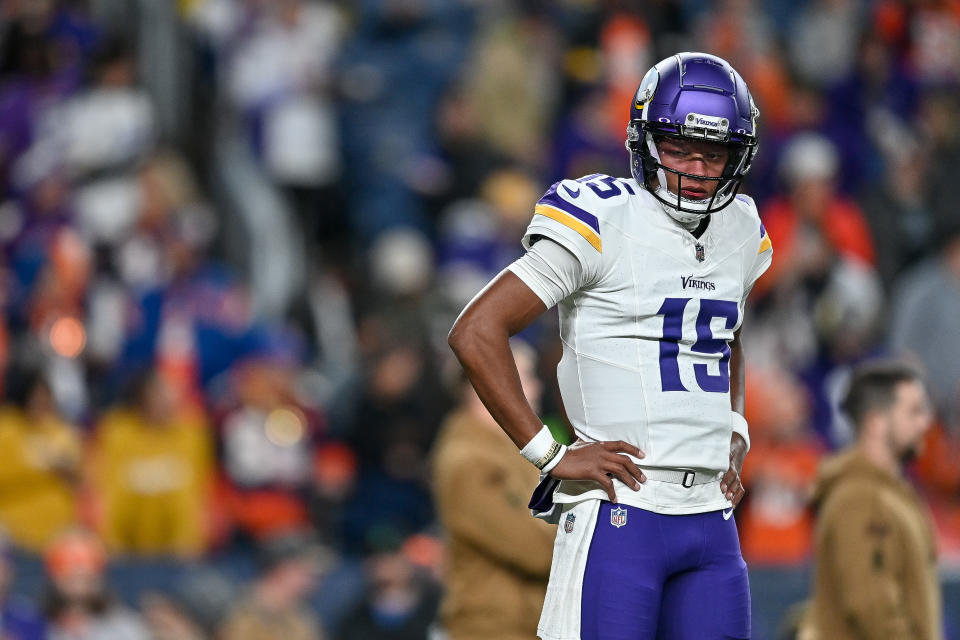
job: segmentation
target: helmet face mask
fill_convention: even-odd
[[[631,172],[634,178],[662,203],[669,214],[681,222],[694,222],[727,206],[737,194],[757,149],[756,124],[758,112],[742,78],[722,59],[705,54],[683,53],[661,61],[647,73],[640,85],[632,106],[626,146],[631,156]],[[724,144],[729,154],[723,170],[716,176],[697,175],[666,166],[656,145],[666,139]],[[699,199],[684,197],[684,181],[694,181],[702,187],[704,183],[717,182],[713,193]],[[668,188],[668,174],[677,181],[676,191]]]

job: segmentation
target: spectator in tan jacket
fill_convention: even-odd
[[[853,422],[858,437],[854,445],[822,466],[814,499],[817,511],[816,564],[812,602],[800,626],[799,640],[938,640],[942,638],[941,597],[937,576],[933,528],[925,504],[902,475],[903,462],[916,453],[931,422],[930,402],[917,372],[899,363],[874,363],[855,370],[843,407]]]
[[[316,585],[317,580],[326,560],[325,552],[314,544],[311,537],[300,533],[291,532],[278,534],[264,542],[260,551],[260,574],[245,596],[239,599],[236,605],[223,622],[218,637],[233,640],[324,640],[326,637],[315,614],[307,605],[307,598]]]
[[[515,446],[489,414],[467,382],[461,379],[462,401],[444,422],[434,453],[434,487],[438,512],[449,537],[445,600],[442,605],[441,618],[451,640],[476,640],[494,638],[505,640],[531,639],[535,637],[549,575],[555,528],[530,516],[527,501],[538,480],[537,470],[519,456]],[[534,358],[531,350],[514,345],[514,354],[527,400],[535,409],[539,403],[540,385],[534,374]]]

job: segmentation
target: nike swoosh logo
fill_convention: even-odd
[[[724,520],[729,520],[733,513],[733,508],[731,507],[730,509],[722,512],[722,517],[723,515]]]
[[[575,192],[572,190],[566,185],[562,185],[563,187],[566,191],[571,197],[575,198],[579,197],[580,193],[580,187],[577,188]]]

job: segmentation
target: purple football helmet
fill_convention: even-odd
[[[750,166],[757,149],[757,119],[759,114],[744,80],[725,60],[710,54],[685,52],[666,58],[649,70],[641,82],[632,104],[626,145],[631,157],[631,172],[634,178],[667,207],[672,216],[683,220],[694,220],[725,208],[735,197]],[[665,167],[662,163],[655,142],[664,137],[724,143],[729,148],[729,158],[720,177],[698,176]],[[699,200],[687,199],[668,190],[665,171],[677,175],[681,192],[683,177],[718,182],[717,187],[712,197]]]

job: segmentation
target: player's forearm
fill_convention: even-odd
[[[542,429],[542,423],[527,402],[521,385],[520,378],[509,344],[510,337],[528,326],[547,309],[544,304],[513,272],[504,271],[469,303],[455,323],[448,337],[448,343],[458,358],[480,399],[493,417],[518,447],[522,448]]]
[[[448,341],[479,397],[492,416],[520,449],[531,440],[542,427],[541,421],[526,401],[519,376],[509,344],[509,330],[495,322],[486,322],[472,314],[464,313],[451,330]]]

